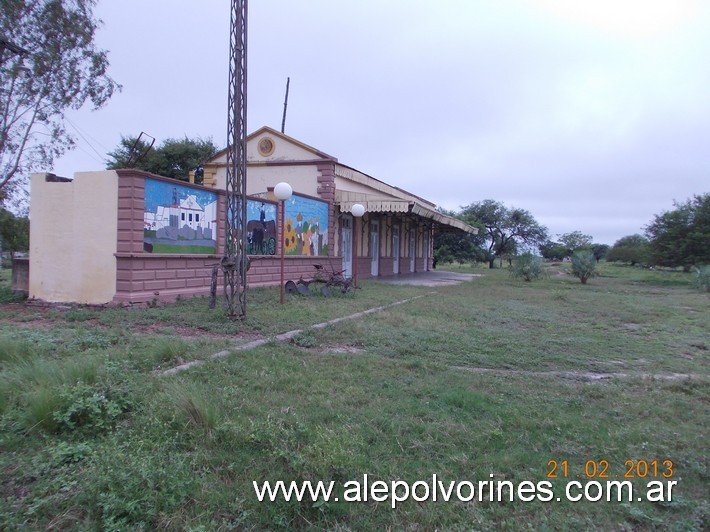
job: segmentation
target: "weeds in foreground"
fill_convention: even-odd
[[[179,417],[183,419],[185,423],[195,428],[203,430],[209,434],[219,425],[219,408],[213,395],[209,389],[196,383],[180,382],[169,384],[164,393],[166,401],[174,406]]]
[[[347,302],[312,298],[294,299],[274,310],[275,291],[254,292],[250,298],[251,322],[235,324],[205,310],[200,300],[135,311],[112,310],[44,316],[41,328],[0,322],[0,472],[0,529],[325,529],[517,529],[525,526],[544,529],[702,529],[708,518],[706,455],[708,381],[706,372],[709,299],[692,288],[692,275],[601,265],[603,276],[585,288],[569,276],[555,276],[532,283],[511,282],[505,271],[487,271],[473,282],[447,288],[391,288],[370,281]],[[622,473],[625,459],[673,460],[677,467],[678,497],[667,503],[522,503],[403,502],[393,510],[389,504],[295,501],[257,502],[252,483],[267,480],[334,480],[337,492],[347,480],[426,480],[435,474],[444,481],[503,479],[515,482],[545,480],[550,459],[567,460],[572,471],[582,471],[587,460],[609,460],[611,473]],[[155,376],[151,370],[180,359],[203,358],[225,346],[200,332],[223,332],[232,343],[235,329],[266,334],[300,328],[369,307],[421,294],[427,295],[409,304],[298,336],[291,343],[273,343],[208,363],[176,376]],[[571,369],[628,376],[597,381],[553,375]],[[644,374],[692,373],[690,380],[654,380]],[[354,350],[322,349],[318,346],[358,347]],[[182,331],[191,326],[195,339]]]

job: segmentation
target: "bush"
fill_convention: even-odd
[[[572,256],[572,274],[578,278],[579,278],[582,284],[586,284],[588,279],[597,275],[596,268],[596,259],[594,255],[591,251],[577,251]]]
[[[540,257],[534,256],[531,252],[526,252],[516,258],[513,264],[509,269],[512,277],[516,279],[521,279],[528,282],[546,277],[546,272],[543,265],[543,261]]]
[[[97,434],[112,430],[119,419],[130,407],[130,402],[121,390],[115,390],[102,386],[91,386],[80,382],[71,387],[66,388],[59,393],[59,398],[62,406],[53,413],[53,419],[57,429],[64,432],[80,431],[89,434]]]
[[[710,265],[707,265],[696,268],[696,285],[699,290],[706,292],[710,292]]]

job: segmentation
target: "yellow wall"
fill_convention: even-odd
[[[280,182],[287,182],[292,188],[294,192],[319,198],[317,190],[318,184],[317,180],[318,174],[316,166],[285,166],[277,167],[255,166],[249,166],[247,169],[247,195],[253,195],[266,192],[268,187],[273,187]]]
[[[320,156],[299,145],[294,144],[268,132],[249,139],[247,146],[247,195],[266,193],[268,187],[273,187],[278,183],[284,181],[290,184],[294,192],[318,198],[318,171],[315,165],[301,165],[267,166],[266,163],[272,163],[297,161],[308,162],[323,160]],[[225,153],[205,166],[205,175],[214,176],[215,188],[222,190],[226,189],[226,166],[227,158]],[[257,147],[262,138],[268,138],[273,142],[274,150],[270,155],[265,156],[260,153]]]
[[[72,302],[88,304],[100,304],[110,302],[115,294],[116,284],[117,215],[118,199],[118,174],[114,171],[76,173],[73,182],[49,182],[45,180],[46,174],[35,174],[31,175],[30,232],[30,297],[52,302]]]

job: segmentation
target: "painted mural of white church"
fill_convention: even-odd
[[[199,204],[195,195],[188,195],[177,204],[169,205],[158,205],[155,212],[144,212],[144,219],[145,228],[157,231],[169,227],[183,228],[187,226],[191,229],[195,230],[202,229],[202,232],[213,229],[217,219],[217,200],[207,204],[204,208]]]

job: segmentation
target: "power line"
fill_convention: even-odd
[[[78,126],[72,122],[69,118],[65,117],[66,122],[70,125],[87,144],[96,154],[99,158],[100,161],[103,165],[106,161],[105,154],[101,155],[92,144],[86,137],[82,132]],[[101,143],[92,137],[91,137],[97,144],[101,145],[102,148],[107,149]],[[86,135],[91,136],[87,132]]]

